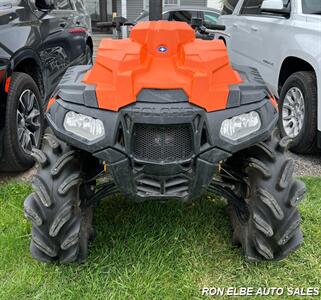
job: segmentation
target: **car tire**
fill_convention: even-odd
[[[293,152],[301,154],[306,154],[315,152],[317,143],[316,139],[317,133],[317,85],[315,73],[305,71],[295,73],[288,78],[282,88],[280,95],[280,100],[279,104],[280,110],[279,126],[282,136],[288,136],[293,140],[290,148]],[[291,133],[292,129],[295,128],[295,123],[299,130],[297,135]],[[302,116],[302,107],[303,109],[303,119]],[[302,97],[302,100],[298,100]],[[301,103],[303,100],[303,106]]]
[[[34,162],[31,153],[33,148],[40,148],[44,129],[44,121],[42,107],[41,96],[38,88],[34,80],[28,75],[24,73],[17,72],[12,75],[7,96],[4,134],[3,149],[3,156],[0,163],[0,170],[6,172],[13,172],[24,171],[33,166]]]

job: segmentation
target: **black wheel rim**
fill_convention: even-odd
[[[19,98],[17,112],[17,125],[18,139],[20,144],[22,148],[25,153],[30,154],[34,147],[38,147],[40,140],[41,133],[40,112],[39,102],[38,101],[35,94],[29,89],[22,92],[21,96]]]
[[[291,87],[288,91],[285,97],[282,108],[282,122],[284,130],[287,135],[288,136],[293,139],[297,137],[301,132],[303,128],[306,110],[304,96],[302,90],[297,87]]]

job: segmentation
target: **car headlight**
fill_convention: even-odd
[[[253,133],[258,131],[261,127],[262,123],[259,115],[256,111],[252,111],[252,112],[244,114],[239,115],[229,119],[224,120],[221,126],[220,135],[230,140],[235,141],[239,140]]]
[[[72,133],[78,136],[86,139],[89,141],[93,141],[98,139],[104,136],[105,132],[104,126],[102,121],[91,117],[71,111],[69,111],[65,116],[64,123],[64,127],[67,131]]]

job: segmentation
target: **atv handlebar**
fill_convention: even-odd
[[[212,24],[204,21],[203,19],[199,18],[192,18],[191,23],[191,27],[195,30],[197,35],[206,36],[212,36],[212,37],[216,34],[228,36],[230,36],[223,31],[227,28],[226,27],[225,25]]]
[[[96,23],[96,25],[98,28],[113,28],[117,27],[117,24],[114,22],[100,22]],[[120,25],[121,26],[133,26],[137,25],[135,23],[127,22]]]
[[[126,18],[122,17],[117,17],[111,22],[99,22],[95,25],[99,28],[115,28],[119,31],[122,26],[133,26],[137,24],[130,22],[128,22]]]
[[[197,35],[206,36],[204,35],[210,36],[216,34],[225,35],[229,35],[223,32],[226,28],[224,25],[212,24],[206,22],[205,23],[203,19],[199,18],[192,18],[190,26],[195,30]],[[95,25],[99,28],[114,28],[119,32],[121,31],[121,27],[124,26],[135,26],[136,24],[132,22],[128,22],[126,18],[122,17],[117,17],[111,22],[99,22]]]
[[[100,22],[96,23],[96,26],[99,28],[109,28],[114,27],[114,26],[113,22]]]
[[[225,25],[212,24],[205,22],[204,23],[203,25],[206,29],[211,30],[216,30],[223,31],[227,28],[226,27]]]

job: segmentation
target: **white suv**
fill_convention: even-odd
[[[279,124],[282,134],[290,136],[293,140],[292,150],[298,153],[307,153],[321,147],[321,0],[238,0],[227,0],[231,12],[231,7],[234,9],[231,14],[222,15],[217,23],[226,25],[226,32],[230,37],[220,36],[219,39],[224,39],[227,45],[232,63],[251,66],[257,69],[270,89],[279,100],[280,114]]]

